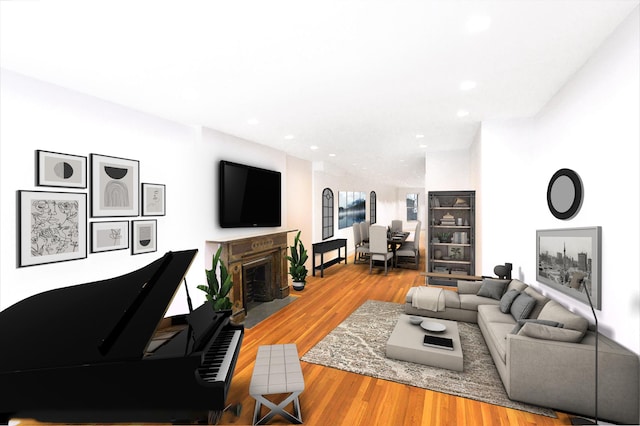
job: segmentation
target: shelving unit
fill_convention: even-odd
[[[430,191],[428,195],[429,204],[427,245],[428,249],[427,272],[447,275],[451,278],[428,277],[428,283],[434,285],[443,285],[456,286],[456,280],[475,275],[475,191]]]

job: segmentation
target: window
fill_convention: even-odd
[[[376,196],[377,198],[375,191],[371,191],[370,194],[370,224],[375,224],[377,220],[376,217],[376,207],[377,209]]]
[[[406,199],[407,221],[414,221],[418,220],[418,193],[411,193],[406,195]]]
[[[322,240],[332,237],[334,234],[334,196],[332,190],[328,188],[324,188],[322,195]]]

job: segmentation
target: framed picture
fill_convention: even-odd
[[[91,217],[139,216],[139,161],[96,154],[91,154]]]
[[[364,192],[340,191],[339,193],[338,218],[339,229],[351,227],[353,224],[365,221],[366,213],[366,200]]]
[[[165,194],[166,194],[165,185],[161,184],[142,183],[142,216],[164,216],[166,203]]]
[[[590,227],[588,228],[578,228],[543,230],[536,230],[537,251],[537,266],[536,279],[540,282],[545,284],[584,303],[589,305],[589,298],[585,292],[587,290],[595,309],[601,309],[601,227]],[[584,285],[579,282],[575,277],[583,277]]]
[[[37,191],[18,191],[19,221],[19,259],[18,263],[20,267],[72,260],[87,258],[87,195],[83,193],[72,193]]]
[[[127,249],[129,248],[129,221],[110,221],[106,222],[91,222],[91,253],[95,253],[118,250]]]
[[[139,254],[153,252],[157,250],[157,220],[137,220],[132,222],[132,254]]]
[[[36,150],[36,186],[43,186],[62,187],[71,188],[87,188],[87,157],[40,150]]]

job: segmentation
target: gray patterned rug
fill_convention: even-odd
[[[386,343],[399,317],[403,313],[403,305],[394,303],[368,300],[362,305],[302,357],[303,361],[413,386],[551,417],[557,417],[553,410],[509,400],[477,324],[458,322],[464,357],[464,372],[459,372],[386,358],[385,353]]]

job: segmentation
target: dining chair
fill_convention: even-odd
[[[362,242],[366,244],[369,243],[369,232],[370,222],[368,221],[362,221],[364,222],[360,222],[360,227],[362,239]]]
[[[402,232],[403,230],[403,221],[401,220],[392,220],[391,225],[391,232]]]
[[[413,241],[407,241],[400,246],[396,251],[396,260],[397,264],[410,264],[415,265],[415,269],[418,269],[419,265],[420,253],[419,251],[420,247],[420,241],[421,223],[422,222],[418,221],[415,228],[414,237]]]
[[[364,261],[369,253],[369,247],[368,243],[363,243],[362,239],[361,228],[360,223],[355,223],[352,225],[354,237],[354,246],[355,250],[354,259],[354,263],[358,263],[360,260]]]
[[[381,261],[384,263],[385,271],[385,275],[387,275],[389,262],[391,262],[391,267],[393,267],[393,253],[388,250],[387,230],[386,227],[378,225],[372,225],[369,229],[369,260],[370,268],[369,272],[371,275],[374,261]]]

